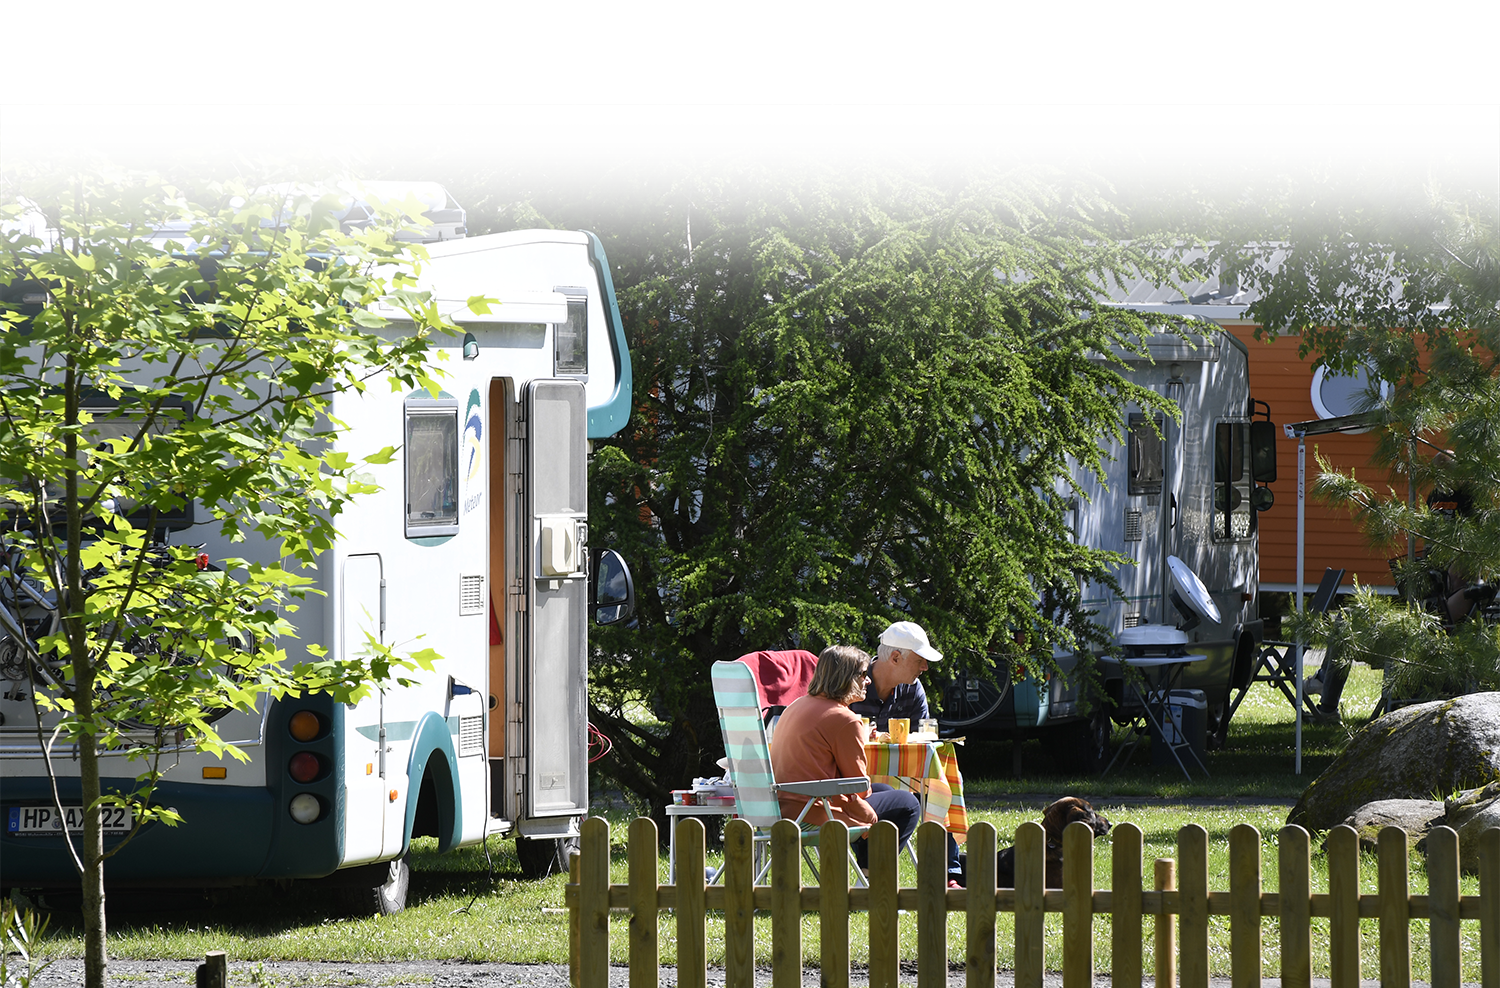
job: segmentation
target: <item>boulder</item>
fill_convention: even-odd
[[[1325,831],[1343,822],[1365,804],[1383,800],[1431,800],[1500,780],[1500,692],[1485,692],[1403,707],[1376,720],[1357,733],[1336,760],[1306,789],[1287,820],[1313,831]]]
[[[1443,822],[1458,833],[1460,848],[1460,869],[1465,872],[1477,872],[1479,867],[1479,838],[1482,833],[1493,828],[1500,828],[1500,780],[1486,786],[1461,793],[1445,802],[1446,818]]]
[[[1386,799],[1364,804],[1342,822],[1357,831],[1361,848],[1368,850],[1376,849],[1380,830],[1387,826],[1398,826],[1406,832],[1408,847],[1413,847],[1424,838],[1431,827],[1445,823],[1446,810],[1444,800]]]

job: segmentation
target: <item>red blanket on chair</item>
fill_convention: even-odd
[[[805,695],[817,664],[817,655],[805,650],[761,651],[740,656],[737,660],[750,666],[756,675],[760,693],[761,710],[774,706],[784,706]]]

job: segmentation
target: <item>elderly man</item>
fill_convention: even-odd
[[[851,704],[849,709],[860,716],[869,717],[877,730],[886,731],[890,717],[909,718],[915,731],[917,721],[930,716],[926,695],[918,677],[928,669],[929,664],[942,660],[942,653],[932,646],[924,629],[912,621],[899,621],[890,625],[880,636],[877,653],[864,699]]]
[[[899,621],[890,625],[881,635],[864,698],[849,705],[849,710],[861,716],[869,717],[877,730],[888,730],[889,718],[909,718],[914,729],[919,720],[930,716],[926,695],[918,677],[928,670],[930,663],[941,661],[943,654],[932,646],[924,629],[913,621]],[[947,836],[949,888],[961,886],[965,881],[965,862],[951,833]],[[891,788],[882,784],[874,784],[871,789],[878,791]]]

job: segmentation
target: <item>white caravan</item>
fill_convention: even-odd
[[[1124,410],[1125,441],[1105,441],[1107,475],[1103,484],[1087,469],[1073,473],[1083,498],[1064,488],[1057,492],[1070,506],[1078,543],[1119,553],[1132,561],[1115,572],[1122,593],[1093,582],[1083,588],[1084,604],[1118,645],[1153,647],[1170,639],[1209,658],[1186,667],[1181,686],[1205,692],[1208,728],[1221,742],[1230,716],[1230,691],[1248,683],[1263,635],[1258,608],[1258,511],[1270,506],[1268,483],[1275,478],[1274,431],[1266,404],[1252,402],[1246,346],[1231,334],[1205,321],[1203,332],[1186,338],[1163,332],[1145,340],[1151,361],[1122,349],[1112,356],[1126,362],[1125,377],[1164,396],[1181,410],[1181,422],[1132,406]],[[1073,767],[1092,771],[1103,767],[1113,717],[1123,721],[1131,712],[1118,659],[1100,657],[1100,684],[1105,696],[1091,695],[1084,677],[1067,675],[1077,664],[1077,656],[1057,655],[1062,674],[1010,684],[1007,669],[998,669],[999,688],[975,677],[960,677],[942,692],[943,725],[946,733],[992,732],[1019,736],[1050,728],[1059,733]],[[1179,557],[1201,580],[1218,610],[1218,621],[1187,605],[1168,569],[1168,558]]]
[[[369,635],[401,651],[429,647],[444,657],[411,687],[391,687],[351,706],[317,695],[266,703],[258,714],[226,714],[215,727],[250,755],[249,763],[178,751],[155,799],[182,814],[180,827],[149,824],[109,865],[109,880],[118,886],[234,884],[263,879],[323,878],[361,890],[370,906],[393,912],[405,902],[406,855],[414,835],[434,835],[443,850],[513,834],[524,869],[536,875],[557,867],[588,806],[586,634],[595,611],[591,583],[613,602],[599,612],[606,621],[629,615],[629,573],[614,552],[590,558],[587,523],[588,442],[619,431],[630,412],[631,368],[605,253],[592,233],[524,231],[432,242],[422,284],[466,335],[438,340],[432,350],[447,350],[442,394],[396,393],[381,385],[336,398],[331,412],[349,426],[338,445],[359,458],[389,445],[401,448],[391,463],[368,468],[380,492],[357,498],[339,519],[340,538],[315,571],[324,597],[311,596],[293,616],[301,642],[285,641],[288,651],[316,642],[335,654],[354,655]],[[24,682],[8,682],[0,706],[0,760],[5,826],[0,832],[0,884],[7,888],[77,886],[61,837]],[[256,553],[221,542],[213,526],[184,523],[170,541],[205,545],[209,558]],[[103,759],[106,788],[133,791],[136,766],[122,758]],[[75,764],[55,755],[64,805],[79,803]],[[473,314],[465,305],[476,294],[501,300],[488,316]]]

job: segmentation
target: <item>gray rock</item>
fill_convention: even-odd
[[[1479,867],[1479,839],[1481,834],[1492,828],[1500,828],[1500,780],[1483,787],[1467,791],[1445,802],[1446,817],[1444,823],[1458,832],[1460,849],[1460,869],[1466,872],[1477,872]]]
[[[1430,828],[1445,823],[1445,802],[1437,800],[1399,799],[1384,799],[1363,805],[1341,822],[1356,830],[1362,848],[1372,850],[1377,846],[1379,832],[1385,826],[1401,827],[1407,834],[1409,848],[1417,844],[1427,833]]]
[[[1500,692],[1486,692],[1409,706],[1385,715],[1362,729],[1333,763],[1306,789],[1287,820],[1313,831],[1325,831],[1342,822],[1364,804],[1390,799],[1427,800],[1500,780]]]

